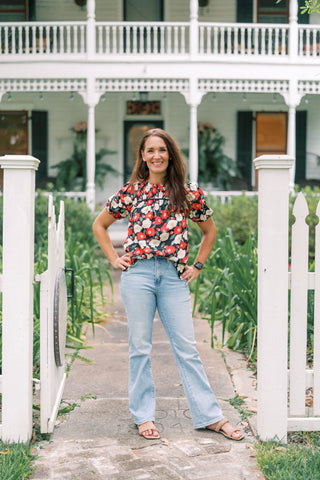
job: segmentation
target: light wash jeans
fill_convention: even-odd
[[[157,308],[162,322],[168,336],[180,373],[195,428],[203,428],[222,419],[223,415],[212,390],[210,386],[197,350],[194,335],[189,288],[179,277],[176,268],[171,261],[161,257],[155,257],[148,260],[139,260],[131,267],[121,274],[120,288],[121,294],[126,310],[128,321],[129,343],[129,408],[137,425],[155,419],[155,389],[152,375],[150,355],[152,348],[152,335],[154,315]]]

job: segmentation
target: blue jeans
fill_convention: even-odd
[[[203,428],[222,419],[223,415],[212,390],[210,386],[197,350],[194,335],[189,288],[179,277],[173,262],[161,257],[155,257],[147,260],[138,260],[131,268],[121,273],[120,290],[126,310],[128,321],[129,343],[129,408],[137,425],[155,419],[155,389],[152,375],[150,355],[152,348],[152,334],[154,316],[157,308],[161,320],[168,336],[180,373],[195,428]]]

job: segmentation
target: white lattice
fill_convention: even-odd
[[[298,92],[304,94],[319,94],[320,92],[320,80],[318,81],[299,81],[298,84]]]
[[[198,89],[205,92],[241,92],[264,93],[284,93],[288,92],[289,88],[289,81],[269,80],[239,80],[217,79],[198,79]]]
[[[21,92],[26,92],[39,91],[43,92],[48,91],[82,91],[86,90],[86,79],[0,79],[0,91]]]
[[[121,92],[126,91],[179,91],[177,92],[186,91],[189,89],[189,79],[122,79],[96,79],[96,92],[117,91]]]

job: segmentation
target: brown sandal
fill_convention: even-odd
[[[217,422],[215,427],[214,428],[210,428],[206,427],[208,430],[212,430],[223,435],[227,438],[235,441],[239,441],[243,439],[245,437],[244,436],[240,430],[236,428],[233,427],[233,429],[229,435],[221,429],[228,423],[231,423],[226,419],[222,419],[221,421]],[[241,437],[237,438],[233,437],[232,435],[237,432],[241,433]]]
[[[159,430],[155,427],[155,425],[153,421],[149,421],[139,425],[137,425],[139,433],[139,435],[140,435],[149,440],[150,439],[160,439],[160,434]],[[145,432],[149,430],[153,430],[151,431],[159,433],[158,434],[156,437],[153,433],[153,435],[144,435],[144,431]]]

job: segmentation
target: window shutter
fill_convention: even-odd
[[[302,14],[301,12],[301,8],[299,7],[305,6],[305,0],[298,0],[298,23],[301,24],[309,24],[310,17],[311,16],[307,13]]]
[[[252,160],[253,162],[252,153],[252,143],[253,115],[252,111],[238,111],[237,116],[237,166],[243,178],[248,181],[251,186],[252,183]]]
[[[240,23],[252,23],[253,21],[253,0],[237,0],[237,22]]]
[[[47,177],[48,157],[48,111],[32,111],[32,132],[31,136],[32,140],[32,155],[36,158],[41,162],[38,169],[37,174],[37,181]]]
[[[36,21],[36,9],[35,0],[29,0],[28,5],[28,20],[31,21]]]
[[[305,179],[306,173],[306,149],[307,139],[306,135],[307,131],[307,111],[296,111],[296,162],[295,179],[295,183],[299,183],[300,181]]]

